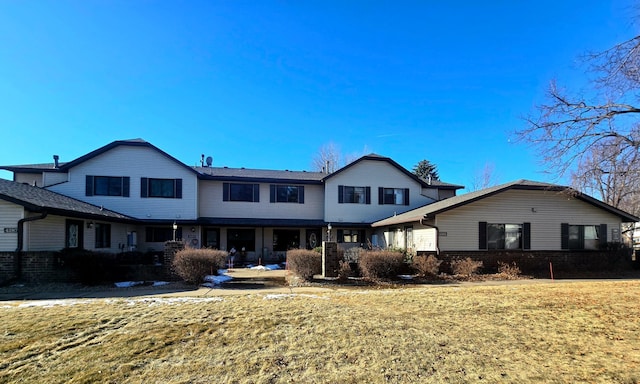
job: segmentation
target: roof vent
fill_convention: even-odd
[[[213,158],[210,156],[209,155],[206,159],[206,163],[208,167],[211,167],[213,163]]]
[[[59,168],[59,156],[57,155],[53,155],[54,164],[54,168]]]

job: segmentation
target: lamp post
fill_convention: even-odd
[[[327,227],[327,241],[330,242],[331,240],[331,232],[332,226],[330,222]]]
[[[176,239],[176,231],[178,227],[176,222],[174,221],[172,226],[173,232],[173,240],[175,243]]]

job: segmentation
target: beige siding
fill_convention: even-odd
[[[156,219],[181,220],[197,218],[197,175],[186,168],[148,147],[120,146],[80,164],[69,171],[68,182],[53,186],[48,189],[84,201],[141,219]],[[110,196],[85,196],[86,175],[103,176],[130,176],[130,197]],[[140,198],[140,186],[142,177],[151,178],[182,178],[182,199],[154,198]]]
[[[326,183],[325,192],[325,221],[338,223],[343,222],[365,223],[372,222],[433,202],[431,198],[422,195],[422,186],[417,182],[387,162],[371,160],[364,160],[348,169],[329,178]],[[371,187],[371,204],[338,204],[338,185]],[[410,188],[410,205],[378,205],[378,187],[389,188]]]
[[[414,225],[413,232],[415,247],[416,251],[437,251],[436,233],[436,229],[419,225]]]
[[[620,229],[620,218],[592,205],[557,192],[549,191],[537,191],[510,190],[437,215],[435,224],[440,228],[441,235],[439,239],[441,250],[478,250],[478,222],[483,221],[491,223],[520,224],[526,222],[531,223],[531,250],[559,250],[561,246],[561,236],[560,229],[561,223],[566,223],[580,225],[592,225],[607,224],[608,233],[606,238],[611,239],[612,229]]]
[[[265,218],[276,219],[306,219],[323,220],[323,185],[304,185],[304,204],[292,203],[270,203],[270,184],[260,184],[260,202],[245,202],[223,201],[223,181],[201,181],[199,188],[199,206],[200,216],[207,217]]]
[[[28,244],[25,248],[25,250],[32,251],[38,251],[59,250],[64,248],[65,244],[65,218],[63,217],[51,215],[42,220],[31,221],[26,223],[25,236],[25,240]]]
[[[9,251],[15,251],[17,248],[17,233],[12,231],[17,230],[17,222],[24,217],[24,211],[23,207],[15,204],[0,200],[0,251],[6,252]],[[8,233],[5,233],[5,228],[7,228]]]

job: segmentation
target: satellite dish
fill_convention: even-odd
[[[210,156],[209,155],[206,159],[206,163],[208,167],[211,167],[213,162],[213,158]]]

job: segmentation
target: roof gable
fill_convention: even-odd
[[[373,153],[368,155],[363,156],[349,164],[332,173],[325,176],[323,180],[327,180],[341,173],[346,171],[360,163],[367,160],[385,162],[389,164],[410,178],[418,183],[423,187],[428,188],[451,189],[457,190],[463,188],[463,186],[456,185],[442,182],[438,180],[433,180],[429,182],[412,173],[390,158]]]

